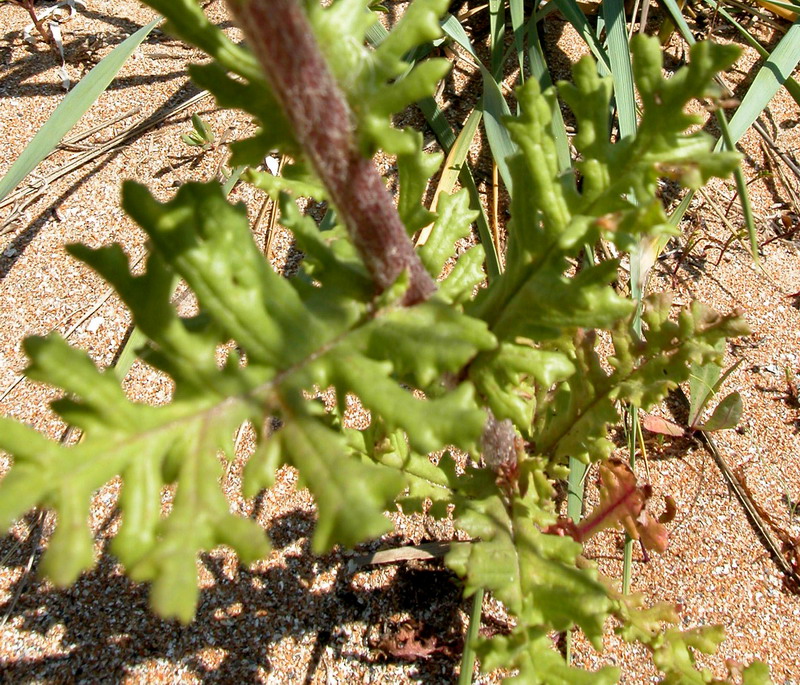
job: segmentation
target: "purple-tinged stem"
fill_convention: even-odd
[[[379,291],[383,291],[393,284],[405,269],[410,273],[410,285],[403,302],[410,305],[427,299],[437,288],[416,254],[396,209],[372,160],[364,157],[358,151],[353,131],[353,117],[348,105],[315,41],[311,27],[298,0],[227,0],[249,44],[265,71],[268,80],[294,130],[297,139],[329,193],[334,205],[347,228]]]

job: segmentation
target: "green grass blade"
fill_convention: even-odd
[[[442,24],[442,28],[445,34],[470,53],[475,59],[481,71],[483,82],[483,100],[482,105],[484,116],[484,126],[491,151],[501,177],[509,195],[513,195],[513,183],[507,161],[508,157],[516,153],[517,149],[503,123],[503,118],[512,116],[510,110],[497,82],[490,71],[478,60],[477,55],[461,25],[454,17],[450,16]]]
[[[637,431],[641,432],[638,417],[638,409],[634,406],[629,407],[628,440],[629,463],[632,469],[635,467],[635,453],[637,442]],[[622,586],[624,594],[628,594],[630,590],[631,580],[633,539],[626,532],[623,562],[623,579]]]
[[[743,171],[740,164],[734,173],[734,178],[748,232],[752,258],[755,263],[759,262],[757,234],[747,186]],[[722,149],[724,145],[729,150],[735,150],[736,141],[730,131],[727,119],[722,111],[718,109],[717,117],[722,136],[715,149]]]
[[[452,15],[449,13],[441,23],[441,27],[445,34],[457,43],[468,52],[476,61],[480,62],[476,52],[473,47],[469,38],[460,22]]]
[[[417,103],[437,139],[450,160],[454,162],[461,158],[461,166],[458,177],[462,186],[469,192],[470,207],[478,212],[476,223],[486,257],[486,275],[490,281],[500,275],[500,261],[492,239],[492,232],[473,176],[468,164],[463,163],[469,150],[469,142],[473,137],[468,130],[472,125],[477,126],[483,113],[479,110],[473,110],[457,137],[433,98],[427,98]],[[465,145],[464,149],[453,152],[453,147]]]
[[[470,194],[472,209],[480,209],[477,226],[481,242],[486,254],[486,266],[487,276],[489,281],[498,276],[501,271],[499,259],[495,247],[488,221],[482,206],[471,172],[465,162],[467,156],[482,116],[482,110],[474,109],[470,114],[461,131],[449,149],[435,194],[436,199],[442,193],[451,194],[457,178]],[[447,130],[452,137],[452,129],[447,124]]]
[[[508,158],[517,153],[518,149],[515,143],[511,139],[503,120],[511,115],[508,105],[497,83],[487,70],[482,69],[484,90],[482,105],[484,116],[484,126],[491,151],[501,177],[509,195],[513,197],[513,179],[508,164]]]
[[[620,134],[622,138],[635,135],[637,124],[632,68],[625,14],[624,0],[603,0],[602,9],[607,29],[608,45],[608,53],[614,87],[614,95],[617,109]]]
[[[664,4],[670,14],[672,19],[685,41],[690,45],[694,44],[696,42],[692,33],[682,13],[675,0],[664,0]]]
[[[608,56],[596,36],[582,11],[575,0],[553,0],[552,4],[558,8],[583,39],[593,54],[598,63],[598,70],[601,75],[607,75],[611,73],[611,67]]]
[[[588,470],[588,465],[570,456],[569,461],[568,494],[567,497],[567,512],[570,519],[578,524],[582,515],[585,484],[585,477]]]
[[[491,72],[498,79],[502,77],[505,28],[505,4],[504,0],[489,0],[490,26],[490,38]]]
[[[456,142],[456,135],[447,120],[445,116],[432,97],[429,97],[422,100],[417,103],[445,153],[448,153],[450,149]]]
[[[514,40],[514,47],[517,57],[520,74],[520,83],[524,83],[525,79],[524,66],[524,40],[525,36],[524,7],[524,0],[509,0],[510,13]]]
[[[132,366],[138,356],[137,351],[145,345],[148,339],[145,335],[139,328],[134,326],[131,330],[130,334],[124,342],[114,367],[113,373],[120,382],[124,380]]]
[[[478,639],[482,612],[482,605],[484,594],[484,588],[479,588],[475,593],[473,597],[473,605],[467,634],[464,645],[458,682],[458,685],[470,685],[473,681],[473,674],[476,657],[475,646]]]
[[[704,0],[708,5],[735,27],[742,37],[753,49],[757,51],[761,58],[768,59],[771,54],[752,35],[747,29],[743,26],[723,7],[713,0]],[[784,86],[798,105],[800,105],[800,83],[790,76],[784,81]]]
[[[623,0],[605,0],[602,4],[602,14],[607,34],[607,47],[613,83],[620,137],[626,138],[635,136],[637,128],[637,115],[634,91],[632,66],[624,4]],[[634,327],[637,332],[641,334],[642,289],[637,286],[641,283],[640,272],[650,267],[641,258],[644,253],[640,247],[631,257],[631,296],[636,304]],[[632,540],[626,539],[623,561],[623,592],[628,593],[632,572]],[[638,407],[631,403],[629,410],[632,421],[632,433],[634,439],[629,445],[629,459],[632,469],[635,465],[635,438],[638,427]]]
[[[0,181],[0,200],[6,197],[58,144],[61,140],[105,90],[128,58],[153,29],[163,20],[159,17],[137,31],[120,44],[90,71],[64,98],[47,121],[39,130],[7,173]]]
[[[756,227],[743,170],[739,165],[734,172],[734,177],[750,242],[753,261],[758,264],[759,260]],[[694,37],[685,20],[675,0],[663,0],[665,6],[669,12],[685,41],[691,46],[696,42]],[[715,149],[721,149],[724,144],[729,150],[735,150],[735,143],[738,138],[734,139],[729,129],[727,118],[721,109],[717,109],[715,114],[722,136]],[[694,192],[690,190],[679,208],[684,212],[692,199]],[[680,217],[671,223],[677,225]],[[793,26],[797,26],[797,21]]]
[[[800,18],[794,22],[767,59],[761,67],[729,124],[730,137],[735,144],[762,112],[780,88],[791,75],[800,60]]]
[[[769,3],[774,6],[785,10],[788,12],[796,13],[800,13],[800,4],[792,2],[785,2],[781,0],[769,0]]]
[[[477,226],[486,255],[487,278],[490,280],[500,274],[500,264],[485,211],[481,203],[479,193],[469,166],[462,163],[459,176],[460,183],[468,190],[472,209],[478,211]],[[444,115],[432,97],[427,97],[417,103],[445,153],[449,155],[453,146],[457,144],[461,136],[457,137]],[[442,28],[449,37],[461,45],[477,60],[477,56],[469,39],[461,24],[451,15],[447,15],[442,24]],[[368,41],[375,47],[389,34],[381,24],[375,23],[367,35]],[[481,120],[479,115],[474,121],[475,125]],[[466,129],[470,124],[471,116],[465,125]],[[465,160],[468,149],[468,144],[467,149],[463,151]]]

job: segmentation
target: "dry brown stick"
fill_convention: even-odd
[[[0,208],[11,204],[19,199],[37,191],[78,168],[117,148],[131,141],[138,136],[161,123],[168,118],[190,107],[200,100],[211,94],[207,90],[201,92],[169,108],[165,111],[151,116],[132,126],[96,148],[75,155],[63,165],[53,172],[43,177],[35,183],[29,183],[0,201]]]
[[[707,431],[697,430],[697,434],[712,456],[721,472],[725,481],[741,504],[750,523],[776,565],[783,574],[786,581],[786,585],[794,591],[800,590],[800,575],[784,555],[780,545],[773,535],[769,527],[759,514],[758,509],[721,455],[711,435]],[[685,408],[689,408],[689,400],[682,389],[678,388],[675,394]]]
[[[404,298],[405,305],[426,300],[437,288],[422,264],[414,249],[392,200],[371,158],[362,156],[353,134],[354,117],[319,48],[308,20],[298,0],[228,0],[228,4],[255,55],[258,59],[299,143],[328,192],[379,292],[386,290],[406,271],[409,275],[409,286]]]
[[[11,210],[6,218],[0,224],[0,236],[13,231],[13,225],[21,215],[25,209],[41,197],[45,193],[45,188],[43,187],[36,191],[33,195],[29,197],[21,198]]]
[[[32,541],[32,548],[22,574],[17,583],[14,593],[9,602],[7,610],[0,619],[0,628],[3,628],[12,614],[25,588],[28,579],[32,574],[37,551],[42,539],[42,528],[47,514],[46,510],[40,509],[37,514],[37,518],[30,530],[28,539]]]
[[[110,298],[115,292],[113,289],[109,288],[94,305],[92,305],[86,313],[62,335],[65,340],[69,339],[75,331],[102,307]],[[20,374],[15,379],[0,395],[0,402],[5,400],[8,396],[25,378],[25,374]],[[135,268],[144,258],[146,254],[143,254],[133,263],[131,268]],[[77,314],[80,308],[70,314],[66,320]]]
[[[789,182],[779,162],[783,161],[775,147],[769,144],[766,140],[761,140],[761,147],[765,157],[769,165],[774,171],[775,175],[781,183],[789,196],[791,200],[792,209],[796,212],[800,210],[800,202],[794,188]]]
[[[747,483],[744,473],[744,469],[741,464],[735,471],[734,474],[744,491],[753,503],[756,510],[764,521],[771,529],[780,541],[787,547],[794,550],[794,554],[797,555],[798,538],[792,536],[778,525],[771,516],[757,501]]]
[[[274,240],[279,208],[277,202],[270,199],[270,216],[264,238],[264,245],[263,252],[268,262],[270,259]],[[277,175],[280,176],[286,161],[286,156],[281,154]]]
[[[431,560],[444,557],[450,549],[452,543],[439,541],[388,549],[353,558],[348,563],[348,568],[351,572],[364,566],[373,565],[381,565],[416,560]]]
[[[791,157],[779,148],[775,140],[769,134],[760,122],[757,119],[752,125],[762,138],[770,149],[791,169],[796,176],[800,179],[800,165]]]
[[[141,111],[141,107],[135,107],[124,112],[108,120],[64,138],[59,145],[59,148],[69,148],[84,140],[91,135],[133,116]],[[98,143],[94,144],[89,147],[83,149],[91,149],[97,145],[101,145],[108,141]],[[58,148],[52,151],[47,157],[51,156],[57,152]]]

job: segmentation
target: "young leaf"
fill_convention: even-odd
[[[646,413],[641,420],[641,426],[646,430],[653,433],[675,437],[681,437],[686,434],[686,430],[678,424],[665,418]]]
[[[736,428],[741,418],[743,411],[743,407],[741,395],[737,392],[732,392],[721,401],[714,410],[710,418],[697,426],[698,429],[706,431],[713,431]]]

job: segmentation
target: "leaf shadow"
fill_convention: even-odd
[[[375,651],[368,637],[403,615],[428,626],[457,649],[414,663],[414,677],[425,683],[454,683],[464,626],[460,617],[467,612],[456,577],[441,565],[396,566],[389,583],[363,582],[363,576],[381,573],[374,569],[348,570],[347,553],[338,550],[321,557],[310,552],[310,535],[316,517],[298,509],[273,520],[267,530],[275,546],[270,558],[249,568],[230,564],[231,555],[214,551],[199,555],[206,572],[194,621],[187,625],[157,616],[149,609],[149,585],[130,581],[108,550],[105,538],[98,563],[69,588],[56,588],[46,581],[20,573],[5,591],[0,616],[8,614],[8,622],[0,631],[0,635],[19,644],[19,658],[0,660],[0,682],[91,682],[120,683],[156,663],[181,679],[194,676],[206,683],[256,682],[268,673],[284,682],[326,683],[330,660],[343,660],[364,671],[387,659]],[[0,539],[0,560],[8,555],[6,571],[25,566],[32,551],[36,563],[43,549],[30,550],[30,539],[20,543],[12,533]],[[275,656],[276,651],[286,650],[286,639],[293,650],[311,644],[310,657],[287,660]],[[365,632],[364,644],[354,645],[350,637],[356,628]],[[43,639],[58,646],[45,651],[33,646]],[[388,544],[402,544],[397,536],[391,536]],[[19,583],[25,584],[15,603]]]

